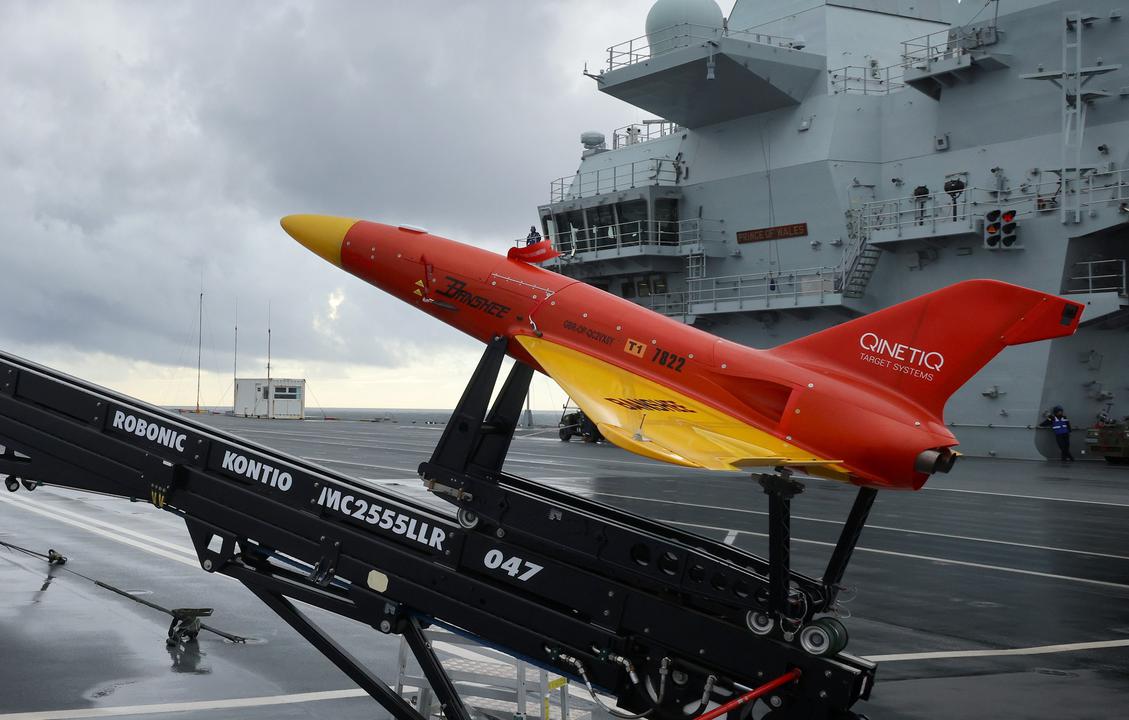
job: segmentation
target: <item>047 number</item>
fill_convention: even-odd
[[[493,570],[499,569],[505,571],[509,576],[514,577],[522,581],[527,581],[538,573],[544,567],[515,556],[508,558],[498,549],[492,549],[485,554],[483,561],[487,568]]]

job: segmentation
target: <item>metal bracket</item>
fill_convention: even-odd
[[[340,541],[324,536],[320,536],[320,553],[319,558],[308,576],[311,581],[322,587],[328,586],[332,580],[338,564],[340,547]]]
[[[238,546],[236,536],[220,529],[202,522],[186,517],[185,519],[189,534],[203,569],[209,572],[216,572],[234,560]],[[214,537],[220,539],[219,551],[211,549]]]

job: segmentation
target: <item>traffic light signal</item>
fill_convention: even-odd
[[[984,247],[989,250],[1012,249],[1018,249],[1017,224],[1017,211],[1013,209],[992,209],[985,214],[983,233],[983,239]]]
[[[1001,244],[1002,238],[1001,232],[1002,226],[1002,211],[997,208],[986,213],[983,234],[984,247],[991,250],[999,249]]]
[[[1017,242],[1017,225],[1016,218],[1017,212],[1013,209],[1003,211],[1000,219],[1001,223],[1001,237],[1000,241],[1001,245],[1004,249],[1011,248],[1015,246]]]

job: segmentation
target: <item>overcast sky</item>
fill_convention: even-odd
[[[648,114],[596,92],[594,81],[580,74],[586,60],[596,71],[609,45],[641,35],[651,0],[574,0],[194,2],[6,1],[0,3],[0,208],[0,348],[163,405],[195,403],[198,295],[204,289],[204,404],[229,404],[237,305],[240,377],[264,376],[268,303],[273,317],[272,375],[309,378],[312,406],[451,408],[481,349],[471,340],[316,258],[283,233],[277,219],[293,212],[313,212],[420,225],[440,235],[500,250],[536,221],[536,206],[547,201],[550,179],[575,172],[583,129],[607,133]],[[535,407],[560,407],[549,380],[537,379],[532,390]]]

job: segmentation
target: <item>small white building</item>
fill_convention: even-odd
[[[238,416],[287,419],[305,419],[305,379],[281,378],[237,379],[235,381],[235,393],[234,414]]]

